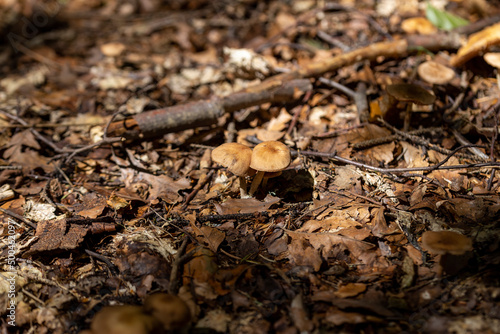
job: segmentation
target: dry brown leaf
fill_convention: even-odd
[[[162,199],[168,203],[175,203],[182,200],[182,196],[178,192],[181,190],[190,188],[191,184],[187,178],[181,178],[175,181],[171,178],[166,175],[153,175],[149,173],[144,173],[140,172],[133,180],[138,182],[145,181],[150,187],[148,201],[152,201],[158,198]]]
[[[18,154],[22,152],[22,147],[25,146],[33,148],[37,150],[41,149],[39,145],[31,131],[25,130],[17,133],[12,136],[8,144],[9,148],[4,152],[3,156],[6,160],[11,157],[15,159]]]
[[[464,45],[458,50],[456,55],[450,61],[451,65],[457,67],[462,65],[474,57],[478,56],[484,53],[491,47],[500,44],[500,23],[497,23],[482,30],[470,36],[466,44]]]
[[[354,297],[365,291],[367,288],[366,284],[360,283],[347,283],[347,284],[340,286],[336,292],[335,293],[337,297],[342,298]]]
[[[426,167],[430,164],[425,160],[425,155],[421,149],[414,146],[406,142],[402,141],[400,143],[403,148],[404,152],[404,159],[406,163],[406,167]]]
[[[215,228],[207,226],[202,226],[200,229],[204,236],[205,241],[213,252],[217,252],[219,245],[224,241],[225,237],[225,233]]]
[[[360,262],[370,266],[374,264],[376,255],[374,252],[376,246],[370,243],[331,233],[307,233],[287,230],[286,233],[291,237],[292,241],[289,247],[290,256],[293,261],[301,265],[305,261],[310,264],[314,264],[315,268],[319,269],[320,261],[317,259],[322,259],[332,258],[343,259],[349,262],[359,263]],[[293,252],[290,249],[295,242],[301,244],[303,249],[303,253]],[[311,252],[309,247],[304,245],[310,244],[317,253]],[[349,250],[349,254],[346,258],[345,250]],[[310,255],[311,259],[307,259]]]
[[[437,32],[437,29],[430,21],[423,17],[413,17],[415,18],[410,18],[403,21],[401,25],[402,30],[408,34],[432,34]]]
[[[326,290],[328,291],[319,291],[314,294],[311,298],[311,300],[316,301],[320,301],[329,302],[339,308],[344,309],[353,309],[368,310],[382,316],[389,317],[393,315],[393,312],[388,309],[384,306],[377,300],[370,296],[366,296],[361,299],[343,299],[337,298],[335,292]]]
[[[299,238],[292,238],[292,239],[288,246],[289,258],[291,262],[294,266],[308,266],[312,267],[315,271],[319,271],[323,262],[323,260],[319,252],[308,244],[304,242],[304,238],[297,237]]]
[[[366,322],[367,320],[365,316],[359,313],[351,312],[346,312],[342,311],[335,307],[330,307],[327,312],[325,317],[325,321],[330,323],[336,326],[340,326],[344,324],[358,324]]]
[[[278,203],[281,200],[277,197],[267,195],[264,199],[264,201],[260,201],[254,198],[235,199],[231,198],[227,199],[224,203],[220,204],[216,204],[217,213],[223,215],[225,214],[246,213],[250,213],[263,212],[267,210],[274,204]]]
[[[395,232],[395,229],[393,228],[388,227],[384,214],[384,209],[382,208],[374,208],[372,211],[373,218],[369,224],[366,226],[371,229],[372,234],[377,237],[381,237]]]
[[[347,218],[338,216],[334,216],[323,220],[310,220],[304,223],[302,227],[295,231],[300,232],[310,233],[315,232],[338,232],[344,229],[357,226],[361,226],[361,224],[356,221],[352,219]]]
[[[107,204],[106,199],[100,196],[95,193],[87,193],[83,198],[83,202],[78,204],[74,207],[75,213],[83,217],[94,219],[101,215],[103,211]]]
[[[23,152],[20,152],[11,156],[9,162],[14,165],[18,164],[22,166],[26,171],[31,171],[37,168],[42,168],[46,173],[50,173],[55,170],[54,165],[50,163],[50,159],[46,157],[41,155],[37,152],[29,149],[27,149]]]

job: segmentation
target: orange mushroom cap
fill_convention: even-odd
[[[256,172],[250,168],[250,164],[252,156],[252,149],[242,144],[236,143],[226,143],[219,146],[213,150],[211,156],[213,161],[227,168],[229,171],[238,176],[250,176]]]
[[[289,165],[291,161],[291,157],[289,148],[284,144],[280,142],[276,141],[267,141],[261,143],[254,147],[252,154],[251,160],[250,167],[258,171],[267,172],[276,172],[280,171],[284,169]]]
[[[177,296],[165,293],[156,293],[147,297],[144,302],[144,311],[150,314],[162,324],[165,331],[178,331],[188,327],[191,322],[191,313],[189,308],[183,300]]]
[[[427,82],[433,84],[446,84],[452,80],[455,76],[454,70],[448,67],[433,61],[428,61],[423,63],[418,66],[417,71],[420,77]]]

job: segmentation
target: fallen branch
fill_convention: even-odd
[[[277,103],[284,103],[298,98],[313,88],[309,80],[290,80],[285,83],[278,85],[272,89],[255,92],[240,92],[221,98],[215,97],[210,100],[206,100],[189,103],[182,105],[148,111],[122,120],[111,123],[106,134],[112,137],[121,136],[127,139],[149,138],[161,136],[167,133],[216,124],[219,118],[226,112],[231,112],[252,106],[268,102]]]
[[[461,46],[460,42],[459,35],[455,33],[441,33],[433,35],[418,35],[410,36],[404,39],[393,41],[375,43],[365,47],[318,62],[312,62],[296,69],[296,70],[280,74],[267,79],[255,87],[251,87],[245,90],[247,92],[259,92],[275,88],[283,83],[292,80],[304,78],[318,77],[327,72],[331,72],[343,67],[365,60],[375,60],[380,57],[389,58],[401,58],[418,51],[427,50],[431,51],[448,50],[456,50]]]
[[[315,77],[364,60],[374,60],[381,57],[392,58],[400,58],[423,49],[433,51],[448,49],[456,49],[460,47],[459,34],[451,34],[424,35],[410,36],[405,39],[394,41],[376,43],[353,51],[330,58],[321,62],[312,62],[287,73],[282,73],[269,78],[257,85],[223,98],[219,98],[149,111],[112,123],[106,133],[110,136],[122,136],[128,139],[148,138],[160,136],[166,133],[215,124],[218,118],[226,112],[231,112],[267,102],[285,102],[296,98],[312,88],[309,82],[302,79]]]

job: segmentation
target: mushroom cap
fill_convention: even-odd
[[[388,85],[386,89],[387,93],[399,101],[406,102],[411,102],[416,104],[427,105],[434,103],[436,97],[425,89],[420,86],[412,84],[395,84],[391,85]]]
[[[484,54],[484,56],[483,57],[486,62],[493,67],[500,69],[500,53],[496,52],[491,52]]]
[[[459,233],[451,231],[425,231],[422,236],[422,244],[423,248],[431,253],[438,254],[444,254],[461,255],[467,252],[472,250],[472,240],[469,238]]]
[[[452,80],[455,76],[454,70],[448,67],[438,63],[434,61],[426,61],[418,66],[417,72],[422,79],[429,83],[434,84],[446,84]]]
[[[118,306],[108,306],[101,309],[94,317],[91,324],[91,329],[93,334],[146,334],[156,332],[161,328],[159,321],[150,315],[143,313],[142,308],[138,306],[128,305],[122,305]]]
[[[144,311],[152,315],[156,319],[160,321],[166,331],[174,331],[183,329],[190,325],[191,321],[191,313],[189,308],[183,300],[177,296],[164,293],[157,293],[147,297],[144,302]]]
[[[276,141],[267,141],[261,143],[254,147],[252,154],[250,167],[258,171],[269,172],[277,172],[287,168],[291,161],[290,151],[288,147],[284,144],[280,142]]]
[[[213,161],[227,168],[229,171],[238,176],[244,176],[251,175],[255,172],[250,168],[250,164],[252,155],[252,149],[242,144],[236,143],[226,143],[219,146],[212,151],[211,156]]]

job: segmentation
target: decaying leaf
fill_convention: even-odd
[[[267,195],[264,201],[260,201],[254,198],[236,199],[229,198],[225,202],[221,204],[216,206],[219,214],[245,213],[250,213],[263,212],[273,205],[279,203],[280,199],[271,195]]]
[[[456,55],[452,57],[451,61],[451,65],[456,67],[460,66],[464,64],[471,59],[484,53],[490,48],[500,43],[500,23],[497,23],[486,28],[481,31],[471,35],[468,40],[466,44],[459,49]]]

